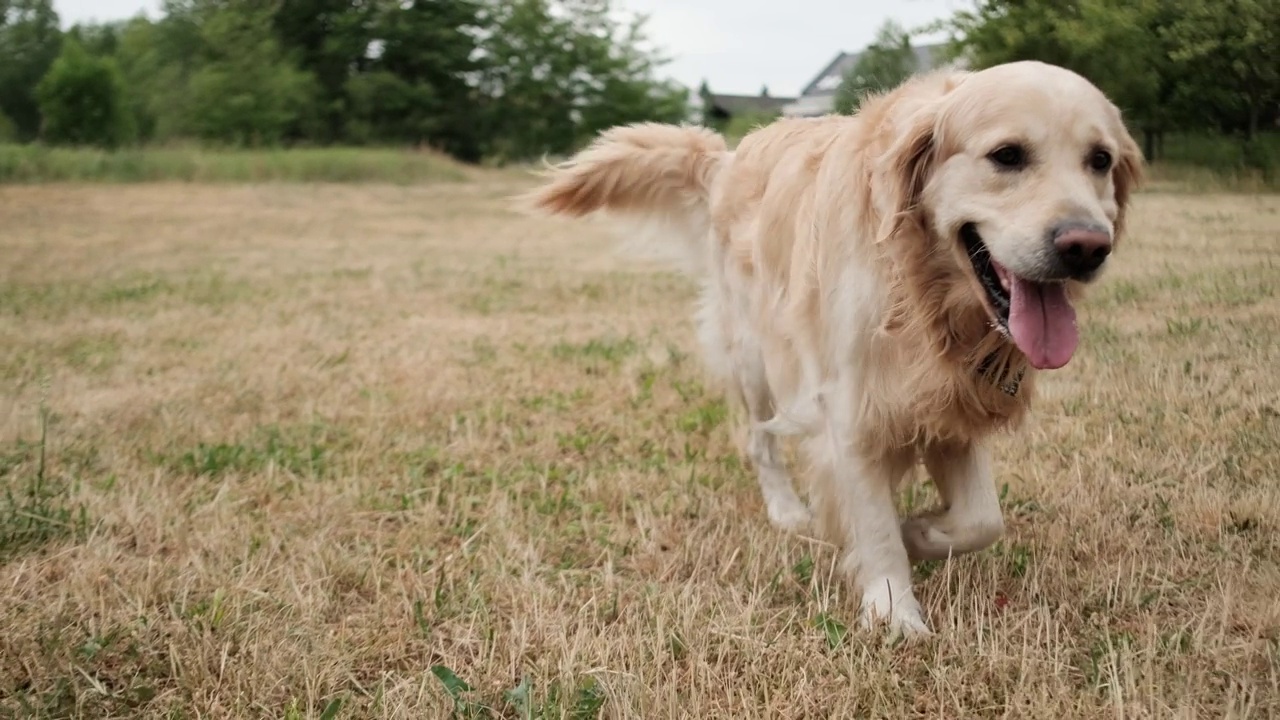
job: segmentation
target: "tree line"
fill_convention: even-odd
[[[523,158],[566,151],[609,125],[647,119],[678,121],[686,117],[687,90],[656,78],[655,69],[666,60],[651,47],[640,19],[622,18],[609,0],[165,0],[159,20],[142,17],[104,25],[76,26],[63,33],[51,0],[0,0],[0,139],[107,146],[188,139],[241,146],[365,144],[431,146],[469,162],[487,158]]]
[[[0,141],[112,146],[182,140],[241,146],[316,145],[428,145],[466,161],[517,159],[570,152],[606,126],[641,120],[680,122],[692,119],[688,89],[658,77],[665,58],[647,37],[642,18],[627,17],[613,0],[165,0],[160,17],[62,29],[51,0],[0,0]],[[975,0],[972,7],[923,30],[950,33],[950,51],[976,68],[1019,59],[1038,59],[1072,68],[1094,81],[1121,106],[1152,160],[1159,157],[1165,133],[1217,133],[1238,137],[1247,149],[1261,146],[1256,139],[1277,129],[1280,108],[1280,0]],[[837,110],[851,112],[866,92],[892,87],[917,69],[909,31],[887,23],[838,92]]]

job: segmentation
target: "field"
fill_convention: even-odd
[[[1045,377],[1032,425],[998,442],[997,466],[1009,533],[990,551],[917,570],[919,594],[938,637],[895,647],[857,628],[857,596],[833,576],[833,548],[769,528],[752,473],[737,455],[734,419],[700,375],[689,317],[692,286],[677,275],[616,256],[603,227],[520,218],[504,202],[526,182],[508,170],[422,184],[38,184],[0,188],[0,717],[189,718],[463,718],[1278,717],[1280,702],[1280,196],[1152,191],[1137,198],[1132,235],[1081,315],[1083,348],[1069,367]],[[907,508],[931,502],[920,482],[903,493]]]

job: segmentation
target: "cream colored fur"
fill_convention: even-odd
[[[975,73],[945,71],[913,78],[894,91],[867,100],[856,117],[781,120],[748,135],[732,153],[720,137],[706,129],[646,124],[611,129],[582,153],[555,169],[529,200],[547,212],[576,217],[599,211],[648,230],[642,237],[680,250],[704,286],[697,321],[708,368],[730,387],[751,418],[746,451],[755,465],[769,519],[779,527],[797,531],[816,519],[819,529],[845,549],[843,568],[861,590],[865,621],[887,619],[894,631],[917,635],[930,632],[911,588],[910,563],[981,550],[1002,535],[1003,523],[986,443],[993,432],[1018,426],[1035,391],[1035,368],[994,324],[958,233],[964,223],[975,223],[992,256],[1013,270],[1033,267],[1045,253],[1045,233],[1063,220],[1086,221],[1107,229],[1118,242],[1130,193],[1142,175],[1142,158],[1114,106],[1085,78],[1041,63],[1014,63]],[[900,521],[893,498],[897,485],[917,462],[923,462],[944,503],[934,512]],[[778,444],[784,435],[798,435],[814,473],[809,507],[796,494]],[[992,149],[1009,141],[1029,147],[1035,162],[1016,174],[992,168]],[[1087,156],[1099,146],[1115,155],[1114,166],[1102,173],[1089,170]],[[1014,396],[1001,390],[997,378],[1026,374]],[[1072,297],[1081,296],[1081,283],[1070,284]],[[985,360],[995,375],[978,372]]]

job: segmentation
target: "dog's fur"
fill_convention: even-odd
[[[1142,178],[1142,159],[1116,108],[1087,79],[1055,66],[1023,61],[972,73],[948,70],[915,77],[887,94],[867,98],[857,116],[781,120],[749,134],[733,152],[716,133],[696,127],[642,124],[611,129],[579,155],[549,172],[549,181],[528,198],[541,210],[572,217],[605,210],[621,221],[639,221],[645,238],[684,249],[704,287],[697,322],[709,369],[729,386],[750,417],[747,446],[772,523],[796,530],[810,522],[810,511],[797,495],[778,447],[778,436],[799,435],[814,472],[811,503],[821,529],[846,550],[843,568],[861,588],[865,622],[884,617],[897,632],[929,633],[910,583],[910,562],[981,550],[1002,535],[1003,523],[985,442],[994,431],[1018,426],[1033,396],[1036,370],[997,321],[959,236],[965,223],[976,229],[992,258],[1019,276],[1051,279],[1053,229],[1069,222],[1105,229],[1113,243],[1120,238],[1130,194]],[[895,486],[921,460],[939,491],[944,507],[900,522],[894,503]],[[1025,147],[1031,160],[1016,172],[994,166],[992,151],[1012,141]],[[1102,148],[1115,159],[1104,172],[1089,165],[1090,153]],[[1078,299],[1083,283],[1071,278],[1067,293]]]

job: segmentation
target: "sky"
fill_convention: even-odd
[[[661,72],[695,89],[704,78],[715,93],[756,94],[765,86],[774,96],[795,95],[816,76],[839,51],[858,51],[870,43],[882,22],[891,17],[910,29],[973,5],[965,0],[616,0],[622,8],[649,15],[649,37],[673,59]],[[161,0],[54,0],[54,5],[65,25],[88,21],[106,21],[128,18],[142,11],[156,18]]]

